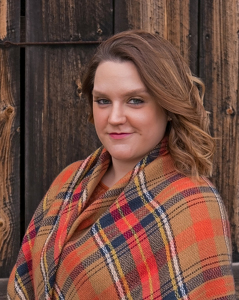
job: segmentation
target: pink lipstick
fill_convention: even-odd
[[[122,139],[127,137],[132,134],[130,133],[116,133],[114,132],[109,134],[111,138],[116,139]]]

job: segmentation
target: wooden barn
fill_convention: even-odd
[[[39,1],[25,0],[0,0],[0,299],[6,299],[6,286],[10,272],[16,260],[24,232],[37,206],[57,174],[71,162],[84,158],[100,145],[93,127],[87,120],[87,104],[81,93],[81,83],[84,67],[91,57],[99,43],[115,33],[129,29],[142,29],[161,35],[175,45],[189,64],[193,72],[202,79],[206,87],[204,102],[206,109],[210,114],[212,135],[216,138],[216,151],[212,181],[220,192],[226,206],[230,220],[233,251],[233,266],[239,296],[239,114],[238,78],[239,54],[239,0],[99,0],[95,1],[83,0],[43,0]]]

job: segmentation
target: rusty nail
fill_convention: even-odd
[[[98,28],[97,33],[100,35],[104,32],[100,29],[102,28]]]

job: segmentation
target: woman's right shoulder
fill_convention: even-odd
[[[80,160],[75,162],[74,162],[69,165],[62,170],[59,174],[54,180],[50,187],[49,192],[53,192],[54,189],[54,193],[57,193],[57,190],[59,190],[64,186],[69,184],[76,173],[82,165],[84,161],[85,160]]]
[[[60,195],[64,193],[67,190],[70,183],[81,166],[84,161],[85,160],[81,160],[72,163],[63,169],[59,174],[54,180],[42,200],[39,204],[34,214],[33,219],[31,222],[29,226],[31,226],[32,221],[40,228],[42,223],[41,224],[42,221],[48,213],[51,208],[53,203],[59,202],[60,204]],[[55,205],[54,208],[55,210]]]

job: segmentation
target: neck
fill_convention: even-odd
[[[106,186],[110,187],[112,186],[122,178],[130,171],[134,168],[135,164],[126,162],[119,161],[112,158],[112,163],[104,175],[102,179],[102,181]]]

